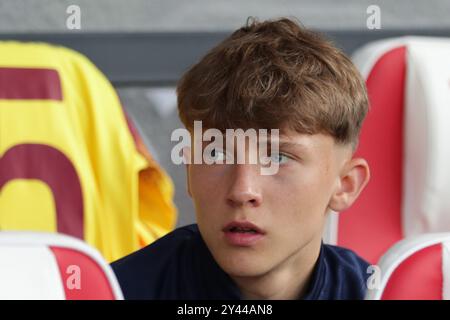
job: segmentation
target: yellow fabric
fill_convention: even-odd
[[[39,43],[23,43],[8,41],[0,43],[0,67],[56,69],[60,77],[63,101],[47,100],[12,100],[0,99],[0,156],[15,146],[27,143],[45,144],[62,152],[72,162],[80,181],[83,199],[84,225],[84,240],[99,250],[108,261],[112,261],[132,252],[162,236],[175,227],[176,212],[173,202],[173,185],[169,177],[153,160],[142,145],[137,145],[129,129],[119,100],[112,86],[100,71],[84,56],[66,48]],[[51,190],[44,184],[37,180],[16,179],[6,183],[0,191],[0,230],[23,230],[56,231],[55,212]]]

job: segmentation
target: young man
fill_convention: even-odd
[[[323,38],[288,19],[260,22],[252,20],[213,49],[184,75],[177,88],[180,119],[191,133],[194,121],[202,121],[203,128],[216,128],[223,132],[229,128],[279,129],[279,151],[269,157],[280,166],[275,174],[262,176],[259,163],[211,164],[187,164],[188,192],[196,206],[197,224],[177,229],[149,246],[112,264],[126,298],[131,299],[362,299],[365,295],[368,264],[350,250],[322,244],[322,234],[326,217],[330,210],[343,211],[352,205],[369,180],[369,168],[365,160],[353,157],[362,123],[369,107],[364,81],[346,56]],[[236,151],[224,149],[211,152],[217,158]]]

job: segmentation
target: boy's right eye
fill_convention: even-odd
[[[215,161],[225,161],[226,157],[226,153],[222,150],[217,148],[215,148],[211,150],[210,158]]]

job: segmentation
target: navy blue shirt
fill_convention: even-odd
[[[241,293],[231,278],[216,263],[203,240],[196,224],[177,229],[146,247],[113,263],[112,267],[117,277],[124,294],[125,299],[241,299]],[[320,253],[306,292],[302,299],[312,300],[319,299],[363,299],[365,295],[368,263],[351,251],[340,247],[322,244]]]

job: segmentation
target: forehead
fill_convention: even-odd
[[[312,151],[323,149],[331,149],[336,146],[335,139],[331,135],[319,133],[315,134],[306,134],[300,133],[290,130],[285,130],[280,133],[279,140],[280,147],[289,147],[301,149],[305,151]]]
[[[283,150],[300,154],[307,155],[310,159],[314,159],[320,162],[325,161],[342,162],[352,157],[352,150],[351,145],[346,145],[335,142],[337,141],[331,135],[322,133],[312,134],[305,134],[292,131],[283,131],[280,135],[279,142],[280,140],[279,147],[282,152]]]

